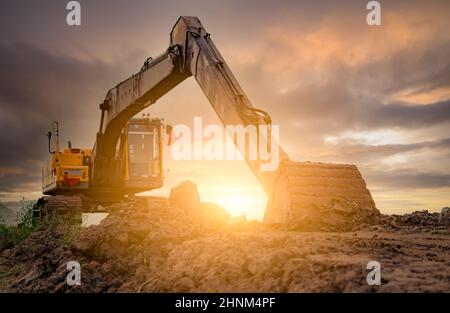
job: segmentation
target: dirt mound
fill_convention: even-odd
[[[361,207],[357,202],[344,198],[335,198],[324,205],[312,205],[306,209],[304,209],[300,217],[293,218],[291,222],[287,224],[288,229],[292,230],[313,231],[352,231],[365,228],[369,225],[373,225],[377,223],[381,215],[379,211],[374,207]]]
[[[208,292],[282,292],[417,291],[450,291],[448,265],[450,261],[450,228],[446,226],[433,226],[437,215],[422,212],[400,217],[380,217],[381,221],[397,221],[405,226],[387,229],[383,225],[366,227],[356,232],[302,232],[273,229],[262,223],[230,218],[224,210],[216,205],[197,202],[195,195],[187,210],[180,209],[176,202],[163,198],[152,197],[109,206],[110,215],[97,226],[93,226],[74,232],[72,226],[64,225],[39,229],[18,246],[0,253],[0,291],[33,292]],[[368,286],[366,282],[367,263],[374,259],[382,264],[382,286]],[[68,261],[78,261],[81,266],[81,286],[69,286],[66,282]],[[407,223],[418,223],[424,226],[418,231]],[[192,189],[189,183],[184,185],[189,188],[177,190],[182,194]],[[424,221],[415,221],[421,217]],[[359,210],[355,207],[348,210]]]
[[[183,181],[177,186],[173,188],[170,193],[169,199],[170,205],[180,208],[184,210],[195,210],[199,208],[201,204],[200,197],[196,186],[193,182],[189,181]]]
[[[6,291],[21,292],[45,292],[58,290],[58,283],[64,283],[67,272],[64,265],[70,260],[71,254],[69,242],[67,239],[70,232],[63,224],[54,228],[50,229],[41,228],[31,234],[22,242],[11,249],[4,250],[0,255],[0,277],[7,279],[0,286],[8,284]]]
[[[438,223],[442,225],[450,225],[450,207],[444,207],[443,209],[442,207],[441,214],[440,212]]]
[[[446,207],[442,209],[441,213],[431,213],[426,210],[420,211],[416,211],[409,214],[399,215],[384,215],[380,217],[380,224],[392,228],[404,226],[415,226],[413,227],[430,226],[438,227],[441,226],[450,226],[450,209]]]
[[[64,237],[71,227],[62,225],[55,228],[38,230],[28,237],[21,245],[9,250],[3,251],[2,256],[6,260],[5,268],[20,262],[24,268],[14,279],[9,286],[10,291],[40,292],[45,291],[133,291],[140,279],[143,266],[147,273],[152,273],[165,259],[172,248],[184,242],[217,232],[220,228],[234,225],[228,214],[223,208],[213,204],[199,202],[195,208],[191,203],[189,212],[174,206],[165,198],[154,198],[138,199],[132,202],[117,204],[109,207],[110,215],[97,226],[82,229],[74,242],[64,241]],[[70,261],[77,261],[82,265],[83,277],[81,286],[70,287],[65,282],[67,273],[66,264]]]

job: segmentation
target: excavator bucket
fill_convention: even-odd
[[[349,230],[364,224],[369,224],[374,222],[380,214],[376,207],[371,195],[356,165],[304,162],[296,162],[287,159],[280,164],[274,189],[268,200],[264,221],[269,224],[279,224],[284,225],[291,229],[304,230],[323,230],[336,231]]]

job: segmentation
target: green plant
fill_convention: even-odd
[[[28,237],[28,235],[37,229],[46,231],[48,238],[52,238],[52,232],[56,230],[57,227],[61,227],[62,235],[57,238],[62,244],[69,245],[78,235],[81,229],[81,213],[63,214],[59,214],[56,212],[46,212],[40,220],[33,215],[33,204],[25,205],[24,203],[22,211],[19,214],[19,222],[17,226],[8,226],[0,223],[0,251],[13,247],[21,242]]]
[[[81,230],[81,213],[73,213],[59,214],[56,212],[48,212],[40,222],[40,226],[48,232],[53,232],[58,226],[62,231],[62,236],[58,237],[59,243],[66,245],[70,245],[73,241],[78,235]]]
[[[26,204],[24,204],[21,212],[19,212],[19,221],[20,221],[18,225],[19,228],[29,229],[33,229],[36,227],[37,223],[36,219],[33,216],[33,204],[24,205]]]

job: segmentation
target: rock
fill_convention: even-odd
[[[71,250],[75,252],[88,253],[92,250],[93,247],[92,242],[85,240],[79,240],[75,242],[74,242],[71,247]]]
[[[66,282],[61,282],[54,288],[53,292],[64,292],[65,289],[67,284]]]
[[[418,230],[425,226],[449,225],[449,218],[450,220],[449,212],[449,208],[443,208],[441,214],[437,213],[431,213],[426,210],[422,211],[415,211],[411,213],[400,215],[383,215],[380,219],[380,224],[391,229],[396,229],[402,226],[414,226]]]
[[[187,277],[183,277],[174,284],[174,292],[189,292],[193,290],[195,286],[191,278]]]
[[[346,231],[357,230],[363,225],[372,225],[378,222],[381,214],[377,209],[369,206],[361,206],[356,202],[344,197],[339,198],[334,198],[326,203],[318,205],[305,206],[300,210],[295,211],[288,225],[288,230],[313,231]]]
[[[385,218],[383,222],[387,227],[388,224],[396,226],[414,226],[419,227],[418,229],[423,226],[435,226],[439,224],[439,213],[431,213],[426,210],[421,211],[416,211],[409,214],[397,215],[392,215],[389,219]]]
[[[5,249],[1,254],[2,257],[8,258],[12,256],[13,254],[13,253],[12,249]]]
[[[129,237],[127,232],[125,232],[121,231],[123,232],[118,232],[116,235],[115,239],[121,244],[127,244],[129,241]]]
[[[190,181],[183,181],[177,186],[172,189],[170,194],[169,201],[172,206],[177,207],[183,209],[188,212],[197,209],[201,206],[199,194],[195,184]]]
[[[19,286],[26,286],[30,284],[31,282],[35,281],[41,276],[41,272],[38,266],[36,265],[34,265],[31,269],[22,276],[17,279],[14,283],[14,285]]]
[[[444,225],[449,225],[450,223],[450,207],[443,207],[439,216],[439,224]]]
[[[110,263],[106,262],[102,264],[101,269],[102,271],[107,273],[112,272],[113,268],[113,267]]]

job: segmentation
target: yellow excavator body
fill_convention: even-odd
[[[101,190],[92,190],[90,183],[92,168],[92,149],[73,148],[70,142],[68,147],[60,151],[59,146],[59,137],[58,123],[54,121],[54,130],[56,137],[55,143],[56,147],[55,151],[51,151],[52,144],[50,140],[52,133],[48,133],[50,158],[42,166],[42,192],[46,195],[82,196],[86,199],[90,198],[109,197],[116,199],[126,195],[162,187],[163,182],[162,153],[162,130],[164,126],[159,118],[133,118],[125,125],[116,148],[116,152],[114,161],[116,165],[114,173],[118,180],[114,187]]]

